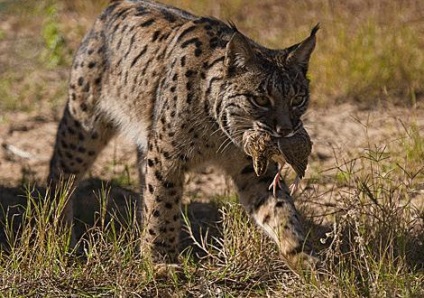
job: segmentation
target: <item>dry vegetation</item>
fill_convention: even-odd
[[[183,251],[181,269],[169,268],[163,275],[137,253],[139,229],[132,214],[131,198],[137,197],[134,160],[112,157],[94,174],[112,182],[105,186],[97,180],[87,182],[77,192],[78,197],[91,197],[79,211],[78,231],[82,236],[83,255],[68,248],[68,233],[59,229],[57,217],[60,207],[47,202],[48,190],[36,185],[44,180],[48,160],[30,163],[2,154],[0,160],[0,202],[2,207],[0,237],[0,296],[77,297],[141,296],[148,297],[424,297],[424,291],[424,54],[424,2],[411,0],[351,1],[208,0],[188,1],[169,1],[163,1],[198,13],[234,21],[242,31],[261,43],[275,48],[289,45],[304,37],[315,23],[320,22],[322,27],[310,69],[313,104],[307,122],[315,144],[314,151],[302,192],[298,194],[296,203],[303,212],[312,240],[325,264],[319,272],[295,275],[285,267],[272,243],[253,226],[231,194],[206,197],[202,194],[190,193],[192,203],[187,205],[182,215],[187,224],[182,243]],[[73,53],[87,29],[108,1],[48,1],[0,0],[0,140],[6,153],[15,133],[25,140],[33,127],[53,128],[65,101],[67,76]],[[44,130],[26,148],[39,146],[41,151],[51,146],[52,132]],[[59,205],[69,196],[70,190],[65,187]],[[16,175],[12,167],[13,163],[19,169]],[[340,146],[327,140],[339,140]],[[117,202],[121,207],[109,207]]]

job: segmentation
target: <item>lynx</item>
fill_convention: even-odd
[[[318,26],[313,28],[309,37],[290,47],[276,50],[263,47],[240,32],[235,26],[213,18],[198,17],[182,10],[150,1],[123,0],[111,2],[94,23],[75,55],[70,76],[68,101],[58,128],[55,147],[50,166],[49,180],[53,188],[61,180],[73,176],[78,182],[110,139],[117,133],[122,133],[134,141],[138,148],[141,185],[143,189],[140,197],[143,214],[142,220],[145,233],[142,242],[146,252],[157,262],[177,262],[180,224],[180,208],[185,173],[207,163],[220,168],[233,180],[240,201],[247,213],[276,243],[287,261],[296,262],[310,258],[311,248],[305,243],[305,234],[288,188],[285,184],[273,194],[268,188],[278,168],[274,162],[259,178],[255,173],[251,158],[243,149],[243,137],[245,133],[264,132],[276,139],[292,135],[302,127],[301,117],[309,104],[309,82],[307,78],[308,64],[315,45]],[[64,221],[72,226],[73,210],[72,199],[65,208]]]

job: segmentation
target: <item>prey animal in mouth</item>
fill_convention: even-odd
[[[280,180],[281,178],[281,170],[285,163],[288,163],[296,173],[296,179],[290,187],[291,195],[297,190],[300,180],[304,177],[308,162],[308,158],[312,149],[312,142],[306,130],[302,126],[295,134],[289,137],[277,138],[272,138],[270,134],[261,131],[244,133],[243,142],[243,146],[246,153],[252,157],[254,170],[258,176],[263,175],[267,169],[270,160],[278,163],[278,170],[270,186],[273,191],[274,198],[276,195],[277,188],[281,188]]]

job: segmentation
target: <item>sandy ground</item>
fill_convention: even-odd
[[[361,110],[351,104],[346,104],[328,109],[310,109],[305,118],[304,123],[314,143],[309,169],[318,169],[323,172],[339,164],[344,160],[348,160],[367,148],[381,147],[397,141],[405,135],[405,129],[415,125],[419,131],[424,132],[424,110],[420,109],[416,110],[396,107],[371,110]],[[57,127],[57,123],[54,119],[59,115],[44,115],[40,113],[11,113],[4,116],[6,120],[0,127],[0,186],[7,187],[19,187],[23,181],[34,182],[42,185],[47,174],[49,161],[51,156]],[[137,179],[136,175],[134,145],[122,137],[116,137],[102,153],[90,171],[89,176],[108,180],[129,170],[130,184],[136,184]],[[230,182],[215,169],[202,169],[199,174],[189,175],[187,191],[192,195],[202,195],[211,196],[228,194],[231,190]]]
[[[313,150],[306,176],[296,197],[305,199],[313,206],[323,206],[323,202],[337,201],[337,192],[332,191],[337,187],[332,174],[336,167],[366,152],[366,148],[382,148],[388,144],[395,143],[406,137],[405,129],[415,125],[420,132],[424,132],[424,110],[394,107],[371,110],[362,110],[351,104],[346,104],[328,109],[310,109],[304,121],[314,143]],[[58,115],[38,113],[12,113],[4,115],[4,123],[0,127],[0,201],[4,210],[17,204],[25,205],[25,184],[37,185],[37,189],[43,191],[47,174],[49,161],[54,143]],[[101,154],[85,180],[81,184],[79,194],[84,194],[77,205],[82,204],[83,208],[78,208],[75,216],[85,218],[87,213],[96,211],[99,193],[102,185],[114,179],[120,181],[120,186],[112,186],[111,197],[119,205],[127,205],[123,202],[137,198],[137,171],[135,165],[135,146],[120,137],[116,137]],[[232,194],[233,190],[229,179],[220,174],[218,170],[211,168],[206,168],[187,176],[186,198],[198,202],[192,205],[196,219],[203,221],[215,221],[219,216],[219,212],[207,203],[213,197]],[[424,178],[421,174],[421,180],[412,194],[413,203],[424,209]],[[310,177],[322,177],[317,184],[311,183]],[[78,216],[78,212],[84,212]]]

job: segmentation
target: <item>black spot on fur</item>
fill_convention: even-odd
[[[161,11],[165,20],[166,20],[171,23],[175,22],[178,19],[175,16],[175,15],[168,11],[164,9],[162,10]]]
[[[194,75],[195,73],[195,71],[191,70],[187,70],[185,74],[186,77],[190,77]]]
[[[62,147],[65,149],[69,148],[68,147],[68,144],[63,140],[60,141]]]
[[[284,202],[282,201],[278,201],[275,205],[275,207],[280,208],[284,206]]]
[[[150,19],[144,22],[139,26],[143,27],[148,27],[152,25],[155,21],[154,19]]]
[[[162,181],[163,181],[163,177],[159,171],[155,171],[155,173],[154,173],[157,180]]]
[[[141,6],[138,6],[136,9],[136,13],[133,15],[138,16],[142,16],[148,13],[146,10],[146,8]]]
[[[86,104],[86,102],[85,104],[84,102],[80,104],[80,107],[83,112],[85,112],[89,109],[88,108]]]
[[[164,187],[169,189],[170,188],[174,188],[175,186],[175,184],[171,182],[167,181],[166,180],[163,184]]]
[[[149,167],[153,167],[154,165],[154,161],[152,159],[148,159],[147,162],[147,163]]]
[[[186,41],[181,44],[181,48],[185,48],[192,44],[194,44],[197,48],[201,46],[202,44],[202,43],[197,37],[193,37],[195,38],[192,38]]]
[[[74,129],[70,127],[68,127],[67,130],[69,134],[74,135],[76,134],[74,133],[76,133]]]
[[[142,50],[133,60],[131,64],[131,67],[133,67],[137,62],[147,51],[147,45],[145,45]]]
[[[159,36],[161,32],[158,30],[156,31],[155,31],[152,37],[152,40],[150,41],[155,42]]]
[[[195,56],[197,57],[201,56],[202,52],[203,51],[199,48],[196,48],[194,52]]]
[[[212,49],[216,49],[214,48],[218,47],[219,43],[219,39],[216,37],[214,37],[210,39],[209,44]]]

